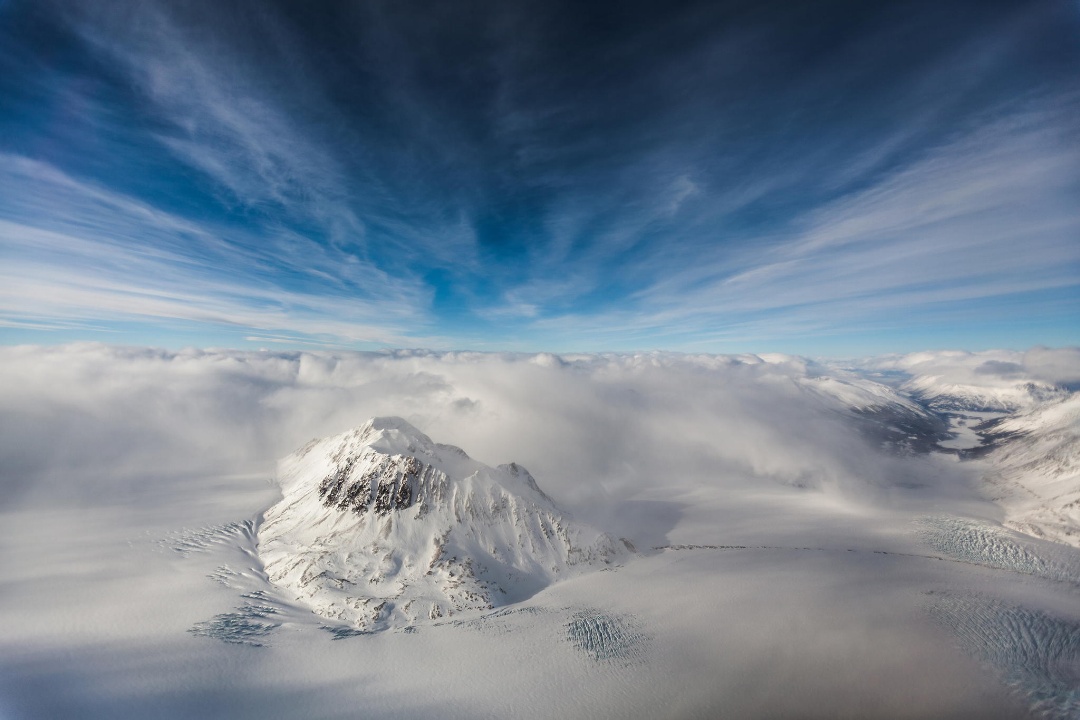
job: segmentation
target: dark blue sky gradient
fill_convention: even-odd
[[[978,347],[1080,344],[1080,7],[1074,2],[742,2],[663,3],[499,2],[124,2],[93,4],[9,0],[0,6],[0,286],[0,330],[5,341],[49,343],[88,339],[129,344],[395,346],[571,351],[652,349],[860,354],[952,345]]]

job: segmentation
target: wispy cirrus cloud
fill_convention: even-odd
[[[425,311],[427,289],[406,279],[393,279],[373,265],[294,235],[280,240],[287,252],[277,252],[274,238],[262,238],[262,246],[248,238],[237,243],[235,228],[206,226],[170,214],[139,201],[75,179],[50,166],[15,156],[4,156],[0,176],[4,199],[0,206],[11,220],[0,220],[3,259],[0,314],[11,326],[100,327],[123,321],[165,324],[175,320],[243,329],[289,331],[296,338],[319,337],[352,343],[409,344],[410,334],[428,323]],[[291,288],[274,276],[288,269]]]
[[[182,22],[180,11],[159,3],[121,3],[101,12],[77,13],[71,20],[74,30],[100,55],[108,58],[132,81],[156,114],[166,122],[156,131],[157,138],[183,161],[204,172],[229,194],[225,200],[249,206],[272,204],[286,210],[314,214],[333,208],[339,221],[363,237],[363,225],[340,200],[344,174],[326,147],[310,136],[289,112],[286,102],[305,103],[305,97],[273,97],[271,69],[261,70],[251,57],[210,30]],[[271,61],[274,71],[300,61],[288,44],[288,34],[275,31],[271,13],[256,13],[248,18],[252,26],[281,40]],[[291,92],[298,88],[289,83]]]
[[[942,312],[971,319],[1000,310],[997,304],[1027,293],[1062,291],[1076,299],[1080,288],[1080,213],[1073,199],[1080,186],[1080,152],[1069,119],[1076,110],[1076,98],[1063,98],[1046,105],[1015,109],[989,118],[960,137],[924,152],[921,158],[864,188],[804,213],[773,235],[747,241],[762,246],[739,267],[724,260],[710,261],[707,254],[682,269],[668,271],[632,296],[630,307],[595,318],[576,316],[544,320],[544,324],[605,332],[704,334],[753,332],[743,337],[773,338],[792,332],[814,334],[857,321],[862,327]]]
[[[0,58],[19,111],[0,115],[13,140],[0,142],[9,201],[2,206],[14,276],[30,278],[19,322],[34,325],[33,306],[58,327],[73,319],[95,328],[134,315],[240,329],[237,339],[317,328],[322,341],[417,344],[422,337],[461,346],[531,349],[675,348],[744,349],[786,340],[934,328],[993,315],[1012,321],[1036,311],[1053,334],[1021,342],[1068,342],[1067,316],[1076,308],[1077,154],[1071,123],[1080,89],[1066,71],[1068,16],[1059,8],[1003,4],[958,18],[932,5],[900,18],[893,9],[838,4],[827,12],[768,12],[719,3],[663,9],[634,6],[600,29],[580,10],[506,4],[437,9],[369,4],[301,14],[289,5],[122,3],[94,11],[46,2],[34,15],[63,53],[46,57],[35,43],[10,35],[11,55]],[[982,320],[985,344],[1008,344],[1004,334]],[[83,243],[78,268],[59,248]],[[141,293],[155,303],[119,302]]]

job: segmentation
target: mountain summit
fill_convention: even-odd
[[[279,476],[284,498],[267,512],[259,531],[259,552],[271,581],[311,606],[317,614],[370,630],[399,627],[468,610],[491,608],[523,600],[574,568],[608,564],[627,552],[629,543],[569,521],[524,468],[513,463],[492,468],[474,460],[458,447],[438,444],[401,418],[380,416],[347,433],[313,442],[279,462]]]

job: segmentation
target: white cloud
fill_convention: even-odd
[[[123,3],[100,13],[75,15],[77,31],[98,50],[118,64],[177,130],[177,134],[159,137],[179,158],[206,173],[233,194],[231,199],[250,206],[270,202],[313,215],[317,213],[320,198],[341,196],[342,172],[325,148],[313,143],[268,95],[268,78],[261,77],[249,59],[203,32],[182,26],[165,6],[155,3]],[[337,202],[334,213],[361,238],[364,226]],[[271,20],[267,12],[248,20],[266,30]],[[290,53],[288,45],[280,42],[274,50],[284,56]]]
[[[293,30],[283,25],[274,8],[266,7],[242,20],[245,33],[273,42],[257,53],[246,43],[228,35],[233,17],[210,10],[196,23],[181,10],[159,3],[130,2],[89,13],[66,13],[88,44],[127,75],[142,96],[170,126],[154,136],[182,162],[215,181],[223,205],[270,213],[283,223],[296,222],[317,227],[322,236],[317,254],[351,253],[365,262],[378,247],[392,246],[400,256],[440,263],[451,270],[477,261],[473,228],[465,227],[461,208],[430,207],[427,199],[401,198],[408,188],[392,187],[364,159],[371,151],[367,136],[342,130],[353,122],[339,111],[306,52],[300,49]],[[304,257],[311,244],[282,242],[279,249]],[[372,224],[381,229],[376,238],[371,237]],[[431,213],[440,219],[433,227]]]
[[[683,268],[672,268],[657,255],[642,260],[671,270],[632,296],[633,305],[595,315],[577,314],[546,318],[541,324],[548,332],[637,332],[647,336],[670,331],[713,334],[737,329],[754,319],[750,338],[779,337],[801,325],[804,335],[833,331],[853,322],[872,326],[884,313],[897,312],[914,324],[954,309],[973,316],[987,303],[1024,293],[1076,287],[1080,260],[1080,216],[1073,196],[1080,179],[1080,153],[1067,127],[1075,102],[1068,99],[1043,107],[1006,113],[927,153],[907,167],[880,178],[874,185],[811,211],[793,223],[789,236],[742,240],[756,248],[733,266],[730,258],[684,258]]]
[[[427,352],[362,353],[197,351],[169,352],[98,345],[0,348],[0,414],[10,429],[0,444],[5,467],[34,467],[40,479],[65,476],[75,468],[99,482],[124,482],[145,467],[167,468],[171,473],[236,472],[255,466],[270,470],[272,462],[313,437],[339,432],[376,415],[402,415],[440,441],[461,445],[489,465],[515,460],[528,466],[554,495],[580,507],[686,481],[742,487],[759,483],[803,483],[858,494],[888,482],[894,469],[840,420],[844,396],[822,395],[813,367],[796,358],[653,355],[569,357]]]
[[[73,178],[44,163],[5,154],[0,175],[9,217],[0,221],[4,265],[0,272],[0,315],[10,324],[95,327],[122,321],[178,321],[269,331],[288,331],[299,338],[320,336],[341,342],[411,344],[426,321],[427,289],[409,278],[396,278],[351,255],[291,233],[275,245],[273,234],[257,239],[237,237],[238,231],[206,226],[162,211],[137,200]],[[263,268],[270,262],[279,268],[269,279]],[[304,289],[288,289],[282,284],[290,281]]]

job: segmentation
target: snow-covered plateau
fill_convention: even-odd
[[[1080,351],[1066,350],[922,353],[829,364],[780,355],[527,355],[412,352],[358,353],[180,352],[76,345],[0,348],[0,558],[0,718],[352,718],[1080,718]]]

